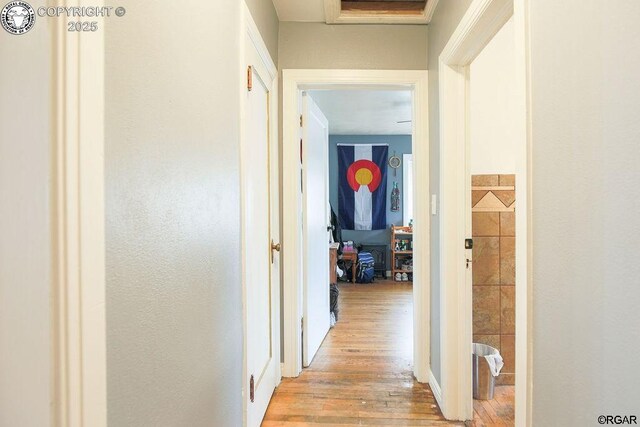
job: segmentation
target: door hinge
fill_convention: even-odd
[[[300,122],[300,127],[303,127],[303,115],[300,115],[300,120],[299,118]]]
[[[304,317],[301,317],[301,329],[304,329]]]
[[[251,375],[250,380],[250,388],[249,393],[250,397],[250,401],[253,403],[255,399],[255,384],[254,375]]]
[[[252,90],[252,80],[253,70],[252,66],[248,66],[247,71],[247,90],[250,91]]]

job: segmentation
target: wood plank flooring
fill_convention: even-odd
[[[495,426],[508,427],[515,426],[514,415],[515,386],[496,386],[494,393],[494,399],[489,401],[483,400],[474,400],[474,419],[470,426],[475,427]]]
[[[268,427],[377,425],[388,426],[464,425],[444,420],[428,385],[416,383],[412,375],[412,285],[393,282],[376,282],[368,285],[341,284],[339,303],[340,311],[338,324],[331,330],[309,368],[305,369],[299,378],[283,380],[272,399],[262,425]],[[514,386],[497,386],[492,401],[474,400],[474,420],[465,424],[473,427],[514,426]]]
[[[284,379],[272,398],[262,425],[266,427],[281,426],[285,427],[323,425],[340,426],[366,425],[389,426],[465,425],[461,423],[447,422],[443,417],[428,385],[418,383],[412,378],[412,285],[393,282],[375,282],[371,284],[340,284],[339,310],[339,322],[329,333],[311,365],[296,379]]]

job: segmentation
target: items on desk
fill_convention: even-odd
[[[355,252],[354,244],[353,241],[348,241],[344,242],[343,252]]]

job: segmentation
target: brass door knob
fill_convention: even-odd
[[[271,261],[273,264],[274,260],[274,250],[280,252],[281,248],[281,247],[280,243],[276,244],[275,244],[273,240],[271,240]]]

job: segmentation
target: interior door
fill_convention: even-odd
[[[303,366],[308,368],[330,328],[329,281],[329,241],[328,218],[328,154],[329,134],[328,121],[322,112],[307,93],[302,94],[302,117],[303,189],[303,306]]]
[[[245,385],[246,425],[251,427],[260,425],[273,392],[279,380],[279,350],[277,342],[278,324],[277,319],[279,291],[279,265],[278,194],[277,142],[271,140],[271,128],[277,124],[271,122],[273,80],[249,36],[245,39],[247,72],[247,82],[244,104],[243,137],[241,156],[243,219],[243,261],[245,316]]]

